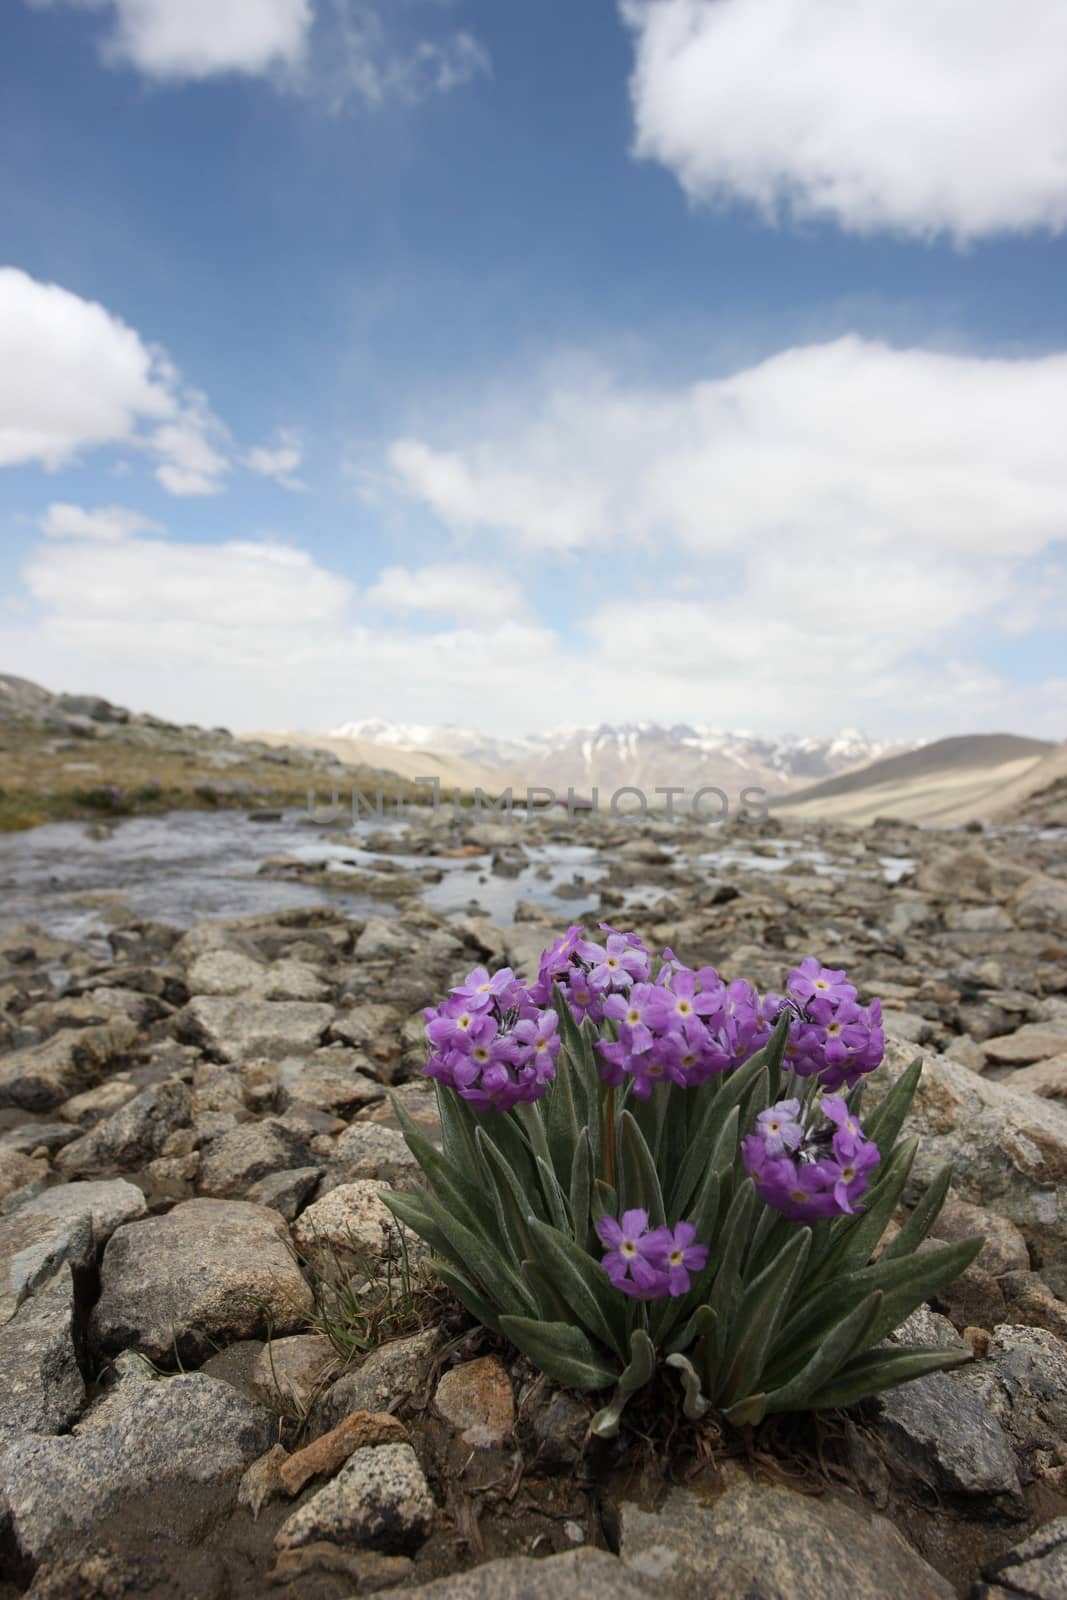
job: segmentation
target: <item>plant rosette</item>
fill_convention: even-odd
[[[880,1003],[863,1006],[845,974],[808,957],[789,974],[784,995],[760,994],[746,981],[725,982],[712,967],[688,968],[669,949],[655,959],[636,936],[602,925],[600,941],[575,926],[543,953],[536,983],[479,968],[425,1016],[443,1137],[438,1149],[394,1101],[407,1143],[427,1179],[425,1190],[382,1196],[397,1218],[429,1244],[439,1276],[477,1320],[512,1343],[552,1380],[584,1391],[615,1391],[592,1421],[596,1435],[615,1435],[626,1402],[663,1364],[677,1372],[688,1420],[713,1412],[733,1424],[755,1423],[774,1413],[845,1405],[969,1358],[969,1352],[885,1343],[912,1310],[953,1281],[979,1254],[981,1238],[921,1249],[949,1190],[951,1170],[944,1167],[917,1200],[906,1222],[872,1261],[908,1182],[918,1143],[900,1136],[922,1069],[917,1059],[869,1114],[860,1115],[868,1078],[883,1059]]]

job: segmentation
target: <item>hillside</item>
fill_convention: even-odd
[[[280,732],[257,732],[241,736],[245,740],[271,747],[325,752],[349,767],[372,767],[409,781],[429,776],[438,776],[443,788],[457,787],[468,793],[481,786],[487,794],[496,794],[514,779],[498,766],[483,765],[450,752],[416,746],[409,748],[396,744],[336,734],[307,734],[284,731]]]
[[[1008,734],[984,734],[949,737],[869,764],[798,791],[775,805],[781,813],[797,817],[818,817],[856,823],[868,822],[881,815],[928,823],[959,823],[973,820],[991,821],[1003,810],[1014,785],[1024,784],[1028,776],[1058,748],[1050,742]]]

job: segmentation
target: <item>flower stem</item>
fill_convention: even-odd
[[[608,1085],[606,1089],[604,1101],[603,1126],[603,1181],[611,1188],[615,1188],[616,1172],[616,1094],[614,1085]]]

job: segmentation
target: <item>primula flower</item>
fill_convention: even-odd
[[[664,1225],[650,1231],[648,1213],[642,1209],[624,1212],[621,1222],[605,1214],[596,1224],[599,1237],[608,1248],[601,1264],[613,1285],[631,1298],[647,1300],[687,1294],[691,1286],[691,1274],[703,1270],[708,1258],[708,1247],[695,1243],[696,1231],[692,1224],[683,1220],[672,1229]]]
[[[819,1075],[822,1087],[831,1091],[852,1086],[865,1074],[879,1065],[884,1053],[881,1007],[877,999],[866,1009],[858,1004],[855,988],[847,981],[843,971],[824,969],[814,957],[807,957],[789,976],[786,998],[797,1014],[786,1050],[787,1063],[802,1076]]]
[[[757,1116],[755,1132],[740,1141],[744,1164],[766,1203],[794,1220],[807,1221],[842,1214],[852,1214],[868,1186],[868,1175],[881,1160],[877,1144],[867,1139],[860,1124],[840,1097],[827,1095],[821,1105],[829,1125],[818,1128],[801,1124],[799,1101],[782,1101]]]
[[[540,1099],[555,1075],[555,1062],[560,1049],[556,1012],[539,1008],[509,968],[491,978],[484,968],[476,968],[439,1007],[424,1011],[432,1052],[423,1072],[452,1088],[478,1110],[509,1110],[519,1103]]]

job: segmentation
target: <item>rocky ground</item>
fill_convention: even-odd
[[[103,941],[63,942],[32,926],[0,932],[0,1596],[224,1600],[268,1594],[326,1600],[397,1587],[437,1600],[714,1594],[723,1599],[856,1600],[885,1595],[1061,1598],[1067,1591],[1067,872],[1062,834],[929,832],[887,823],[859,833],[784,825],[617,824],[558,815],[521,825],[440,820],[370,837],[376,911],[358,919],[328,905],[182,929],[115,918]],[[941,1302],[914,1315],[898,1339],[969,1344],[975,1360],[852,1411],[743,1439],[661,1434],[590,1447],[585,1400],[550,1388],[522,1361],[475,1330],[391,1227],[380,1189],[418,1181],[386,1099],[389,1088],[432,1130],[420,1011],[479,960],[527,969],[561,924],[559,909],[521,901],[508,927],[478,914],[478,890],[529,869],[528,847],[580,838],[595,848],[599,872],[556,889],[574,920],[604,916],[684,955],[772,988],[809,951],[841,967],[888,1006],[887,1084],[920,1050],[928,1062],[916,1107],[917,1183],[948,1157],[958,1173],[938,1236],[987,1235],[984,1252]],[[458,861],[470,875],[470,911],[449,917],[425,904],[425,884]],[[329,879],[320,866],[275,860],[269,873]],[[423,858],[426,871],[397,870],[397,855]]]

